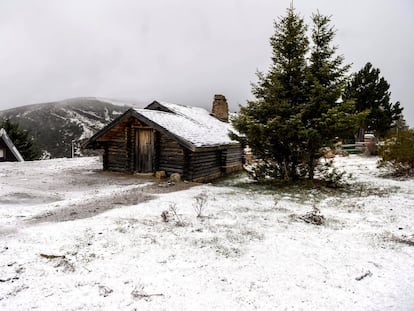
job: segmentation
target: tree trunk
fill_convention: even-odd
[[[315,162],[312,156],[311,159],[309,162],[309,180],[313,180],[314,178]]]
[[[363,142],[364,140],[365,131],[366,131],[364,126],[362,125],[361,125],[358,130],[358,133],[356,138],[356,142]]]

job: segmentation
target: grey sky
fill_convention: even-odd
[[[75,0],[67,1],[45,0],[0,0],[0,109],[79,96],[93,96],[136,100],[146,102],[156,99],[197,106],[210,106],[214,93],[223,93],[227,98],[233,111],[252,97],[250,83],[256,81],[255,70],[266,71],[270,63],[271,51],[268,38],[273,34],[273,21],[285,13],[291,1],[259,0],[211,0],[207,1],[187,0]],[[348,63],[353,63],[352,71],[357,71],[369,61],[376,67],[380,68],[382,74],[391,85],[392,100],[401,102],[404,108],[404,115],[410,126],[414,126],[414,110],[412,78],[414,67],[414,2],[410,0],[388,1],[384,0],[344,1],[320,0],[295,0],[294,5],[309,23],[309,15],[318,9],[321,13],[332,16],[332,21],[337,31],[336,44]]]

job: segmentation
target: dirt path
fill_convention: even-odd
[[[59,159],[44,161],[29,162],[18,165],[12,163],[0,166],[0,211],[7,215],[7,208],[23,207],[27,209],[39,209],[38,213],[28,219],[23,217],[15,222],[23,222],[27,224],[33,224],[45,222],[57,222],[88,218],[112,209],[130,205],[134,205],[153,199],[157,194],[184,190],[198,184],[181,182],[174,185],[170,185],[151,176],[143,175],[135,175],[102,171],[101,164],[97,158],[86,158],[81,160],[74,161],[70,159]]]
[[[55,222],[72,221],[72,220],[88,218],[112,209],[124,206],[136,205],[152,199],[156,197],[156,194],[173,192],[187,189],[198,184],[194,183],[183,183],[183,182],[173,185],[164,186],[164,182],[160,184],[159,180],[145,178],[145,180],[135,179],[135,182],[139,181],[145,183],[151,182],[152,183],[141,187],[138,185],[132,189],[121,191],[114,195],[111,193],[97,197],[85,197],[81,202],[77,201],[72,204],[70,201],[62,207],[36,215],[32,218],[27,220],[28,223]]]

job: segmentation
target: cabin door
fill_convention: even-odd
[[[154,135],[152,129],[138,129],[136,132],[135,149],[136,172],[144,173],[153,172],[154,152]]]

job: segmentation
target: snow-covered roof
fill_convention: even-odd
[[[219,120],[213,116],[204,108],[186,106],[163,102],[155,101],[144,108],[131,108],[108,125],[91,137],[86,145],[90,146],[113,127],[124,119],[132,116],[140,120],[144,123],[167,135],[171,136],[189,149],[217,147],[227,145],[238,145],[239,143],[229,137],[230,132],[237,133],[230,123],[224,122]]]
[[[24,160],[20,153],[15,146],[7,134],[6,130],[2,128],[0,130],[0,138],[2,139],[13,154],[17,160],[17,161],[21,162],[25,161]]]
[[[144,109],[133,109],[139,114],[143,116],[147,119],[153,122],[175,136],[182,138],[196,147],[209,147],[222,145],[237,144],[238,142],[229,138],[229,132],[236,132],[230,123],[220,121],[203,108],[186,106],[163,102],[155,102]],[[168,111],[153,110],[151,107],[155,103]]]

